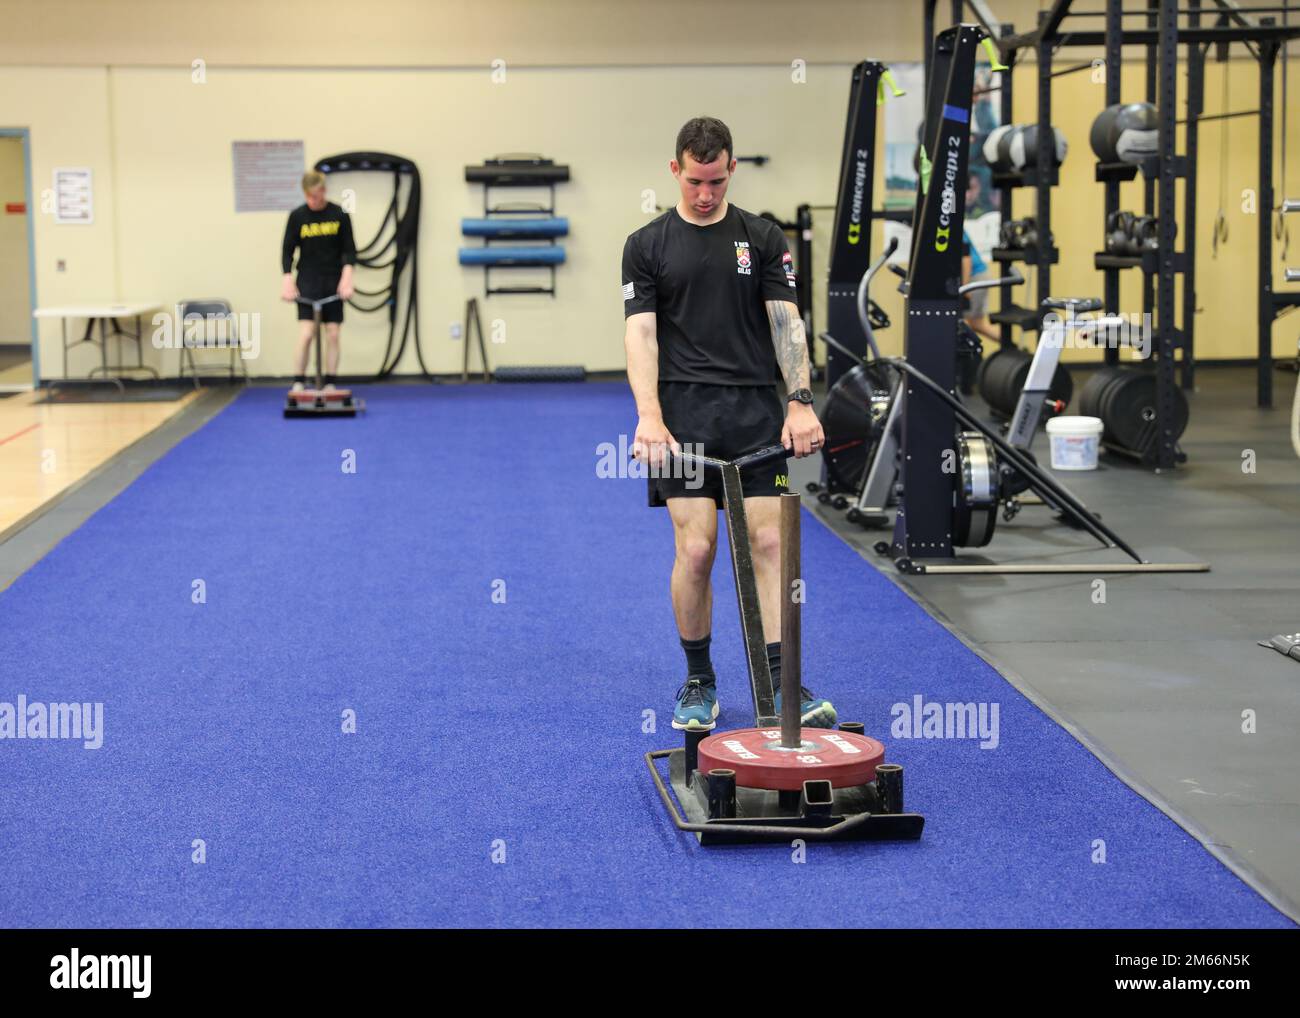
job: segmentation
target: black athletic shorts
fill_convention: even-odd
[[[312,300],[317,300],[336,294],[341,275],[318,276],[299,273],[296,281],[300,297]],[[341,323],[343,319],[343,309],[346,301],[338,300],[322,306],[322,323]],[[310,305],[300,303],[296,303],[298,320],[313,320],[313,311]]]
[[[665,426],[685,451],[730,461],[762,448],[780,444],[786,413],[776,386],[740,386],[679,382],[661,382],[658,390]],[[671,460],[668,466],[657,471],[663,476],[648,478],[648,505],[663,506],[670,497],[711,497],[720,508],[723,500],[720,472],[708,469],[701,474],[684,472],[678,460]],[[777,496],[788,490],[788,475],[785,457],[779,457],[741,470],[742,489],[745,496]]]

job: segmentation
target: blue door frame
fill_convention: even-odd
[[[27,128],[0,128],[0,137],[17,137],[21,139],[23,149],[25,180],[25,197],[27,213],[27,250],[29,273],[29,296],[30,312],[37,308],[34,227],[35,208],[33,204],[30,133]],[[32,382],[35,389],[39,384],[40,373],[39,356],[39,334],[38,321],[29,314],[32,360]]]

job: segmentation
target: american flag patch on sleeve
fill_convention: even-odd
[[[633,282],[628,282],[622,286],[623,298],[625,302],[633,299],[634,295],[634,286]]]

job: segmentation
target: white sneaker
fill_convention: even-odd
[[[336,386],[332,383],[326,383],[324,386],[322,391],[327,392],[332,392],[336,391]]]
[[[294,381],[292,385],[290,391],[295,393],[304,391],[305,387],[304,383],[298,381]]]

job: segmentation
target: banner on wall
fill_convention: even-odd
[[[302,204],[301,179],[305,169],[304,143],[300,141],[233,141],[232,146],[233,170],[236,212],[290,211]]]
[[[891,64],[891,71],[906,95],[891,99],[885,106],[884,184],[884,209],[911,209],[915,203],[918,175],[915,165],[924,113],[924,63]],[[997,243],[1000,225],[999,192],[993,187],[992,174],[982,150],[985,138],[999,125],[1000,93],[996,88],[998,79],[987,62],[979,62],[975,74],[975,92],[991,88],[996,90],[975,96],[972,107],[969,182],[966,200],[966,231],[985,264],[991,266],[991,252]],[[885,221],[885,241],[896,235],[900,242],[896,261],[904,263],[911,248],[911,230],[910,225]]]

